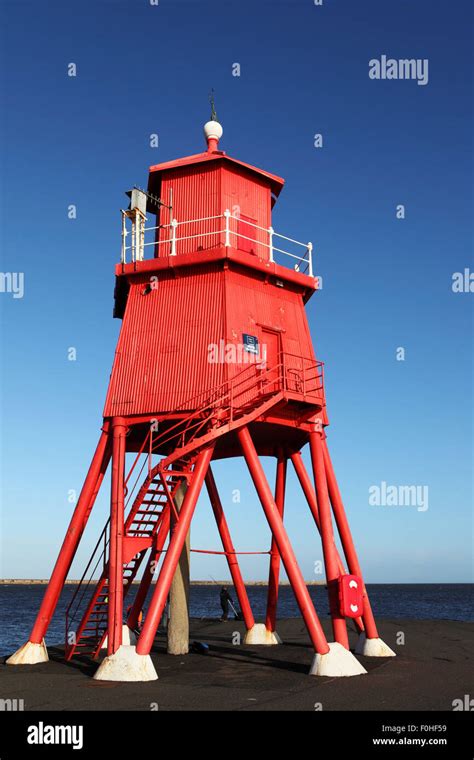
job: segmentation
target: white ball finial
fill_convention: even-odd
[[[208,146],[208,150],[211,151],[216,150],[219,141],[223,134],[223,129],[222,125],[218,122],[214,120],[209,120],[204,126],[204,135],[206,139]]]

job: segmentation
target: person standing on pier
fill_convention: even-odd
[[[229,602],[233,605],[233,601],[228,591],[226,586],[222,586],[220,593],[220,601],[222,612],[221,621],[228,621],[229,606]]]

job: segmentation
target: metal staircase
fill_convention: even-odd
[[[152,547],[162,521],[166,509],[174,509],[174,498],[179,487],[189,479],[194,458],[191,457],[180,461],[180,469],[172,468],[162,468],[153,470],[145,480],[134,501],[125,522],[124,542],[123,594],[125,598],[131,587],[148,549]],[[84,654],[97,656],[106,637],[108,600],[108,566],[107,555],[108,543],[107,534],[109,522],[107,522],[66,612],[66,659],[70,660],[74,654]],[[87,603],[84,602],[92,586],[92,595]],[[92,578],[101,567],[99,580]]]
[[[288,367],[288,354],[286,360],[264,370],[255,364],[250,365],[230,380],[212,390],[188,400],[183,407],[194,406],[195,410],[169,428],[153,441],[153,450],[162,452],[169,448],[172,452],[167,454],[160,464],[165,467],[221,436],[253,421],[282,401],[290,398],[324,407],[324,393],[322,363],[314,361],[299,371],[292,367]]]
[[[172,415],[179,420],[155,437],[149,430],[125,481],[126,487],[137,461],[149,442],[148,473],[131,506],[124,525],[123,554],[123,597],[127,595],[148,550],[153,547],[166,509],[173,513],[175,520],[179,520],[174,500],[179,486],[192,480],[193,466],[200,450],[217,438],[252,422],[283,401],[296,394],[300,399],[324,405],[324,393],[321,362],[314,362],[301,373],[296,388],[294,378],[296,370],[283,362],[269,369],[264,369],[255,364],[248,366],[229,381],[187,400],[182,406],[182,418],[178,408]],[[108,525],[107,521],[66,612],[66,660],[77,654],[97,656],[106,638],[108,610]],[[152,453],[160,453],[164,456],[156,466],[151,466]],[[137,485],[144,462],[134,487]]]

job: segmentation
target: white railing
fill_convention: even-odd
[[[126,264],[128,257],[127,252],[130,252],[130,257],[132,262],[145,260],[145,248],[152,246],[154,251],[158,246],[169,246],[169,256],[176,256],[178,242],[210,238],[214,236],[221,236],[223,246],[237,248],[240,240],[248,241],[258,248],[268,249],[268,257],[271,262],[275,262],[275,253],[295,259],[294,269],[313,277],[312,242],[304,243],[278,233],[271,227],[265,228],[240,217],[226,209],[223,214],[179,222],[174,218],[169,224],[150,227],[146,227],[146,218],[137,211],[122,211],[122,234],[121,263]],[[234,222],[242,222],[245,226],[254,228],[256,232],[255,238],[242,234]],[[179,229],[187,225],[200,225],[198,233],[187,235],[179,235]],[[290,244],[293,249],[289,251],[274,244],[276,238]],[[158,230],[165,231],[165,239],[156,239]],[[147,242],[147,233],[153,233],[153,239]],[[126,244],[130,237],[130,245]],[[210,246],[206,240],[206,248]],[[127,227],[127,220],[131,223]],[[299,253],[299,249],[305,249]]]

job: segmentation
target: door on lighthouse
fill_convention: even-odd
[[[256,254],[256,219],[249,217],[241,213],[238,222],[237,236],[238,242],[237,246],[239,250],[254,254]]]
[[[261,357],[262,371],[262,382],[261,393],[274,393],[280,389],[281,366],[280,333],[266,328],[262,328],[262,344],[260,353]]]

